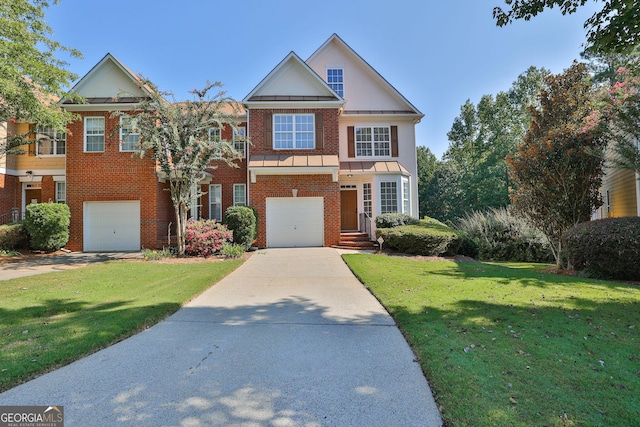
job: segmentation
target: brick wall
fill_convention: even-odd
[[[157,181],[154,164],[151,160],[132,157],[132,152],[119,152],[119,134],[114,131],[119,122],[119,117],[111,117],[110,112],[81,112],[81,118],[68,126],[66,163],[67,201],[71,211],[70,238],[67,248],[76,251],[83,250],[83,202],[91,201],[140,200],[141,209],[141,246],[147,248],[156,248],[161,239],[160,230],[166,235],[167,216],[164,212],[168,192],[162,191],[163,185]],[[101,116],[105,118],[105,145],[104,152],[92,153],[84,153],[84,120],[85,116]]]
[[[280,175],[276,176],[260,175],[251,187],[251,205],[258,211],[258,227],[257,246],[266,248],[266,197],[292,197],[292,188],[298,189],[297,197],[324,197],[324,246],[330,246],[338,244],[340,237],[340,192],[339,183],[333,182],[331,175]]]

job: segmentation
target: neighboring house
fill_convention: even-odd
[[[203,195],[192,204],[191,217],[221,219],[227,207],[238,204],[254,206],[258,214],[257,246],[264,247],[330,246],[339,244],[343,231],[365,230],[373,236],[372,219],[383,212],[404,212],[418,217],[415,126],[424,115],[334,33],[306,62],[292,51],[242,100],[243,108],[238,119],[251,144],[238,141],[237,148],[244,152],[244,158],[235,161],[238,167],[232,168],[221,162],[213,162],[200,184]],[[39,143],[32,155],[8,156],[0,173],[0,214],[17,210],[22,213],[27,203],[46,201],[66,202],[70,206],[71,218],[69,249],[87,251],[122,251],[166,246],[174,213],[165,180],[151,160],[132,157],[136,134],[124,138],[115,130],[120,122],[126,129],[126,119],[113,116],[112,111],[133,111],[138,100],[146,95],[135,75],[109,53],[71,90],[87,99],[84,104],[60,103],[64,108],[79,115],[79,119],[69,125],[67,134],[51,134],[47,144]],[[212,137],[233,138],[231,128],[212,129]]]
[[[594,212],[593,219],[598,219],[612,217],[637,216],[640,215],[640,176],[632,170],[610,167],[606,167],[600,192],[602,197],[603,204],[599,209]],[[610,151],[608,155],[612,155]]]

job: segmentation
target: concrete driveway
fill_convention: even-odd
[[[0,405],[64,405],[65,426],[344,426],[441,426],[441,419],[428,385],[411,350],[388,314],[347,268],[336,250],[329,248],[271,249],[256,252],[245,264],[169,318],[146,331],[70,365],[0,394]]]

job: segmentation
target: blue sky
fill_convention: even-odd
[[[466,99],[477,103],[482,95],[507,90],[515,79],[530,66],[544,67],[558,74],[579,57],[585,37],[583,22],[602,6],[592,0],[575,15],[562,16],[558,10],[547,11],[528,22],[518,22],[502,28],[497,28],[491,14],[494,6],[502,5],[504,0],[330,0],[318,1],[296,0],[240,0],[230,1],[208,0],[111,0],[107,2],[91,0],[63,0],[46,10],[46,18],[54,32],[53,38],[64,45],[80,50],[85,58],[81,60],[61,56],[69,62],[69,69],[81,77],[107,53],[111,53],[135,73],[141,73],[156,83],[161,89],[174,92],[177,99],[187,98],[189,89],[204,87],[206,80],[223,82],[227,94],[240,101],[292,50],[305,60],[335,32],[357,52],[426,116],[416,128],[418,145],[428,146],[439,158],[448,146],[447,134]]]

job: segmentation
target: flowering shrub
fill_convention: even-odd
[[[214,220],[203,220],[193,221],[189,220],[186,226],[185,243],[185,254],[195,256],[207,257],[218,253],[222,248],[225,242],[233,242],[232,232],[228,230],[226,226]]]

